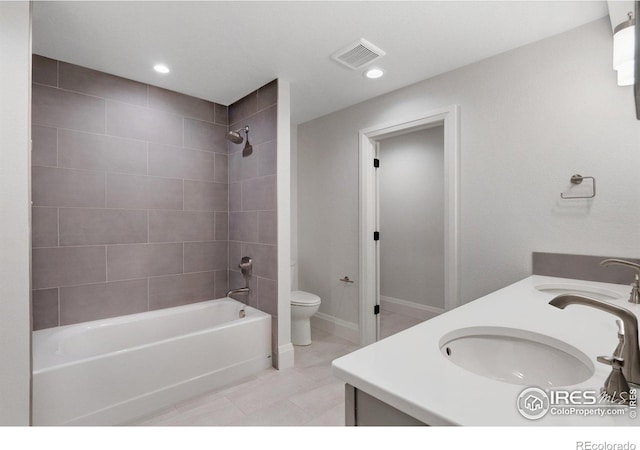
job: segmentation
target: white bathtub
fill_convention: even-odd
[[[33,425],[103,425],[122,424],[170,404],[231,383],[241,377],[249,376],[271,366],[271,316],[227,297],[184,306],[36,331],[33,336]],[[246,309],[246,317],[238,318],[241,307]]]

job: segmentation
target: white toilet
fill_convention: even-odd
[[[310,320],[311,316],[317,312],[321,303],[320,296],[303,291],[291,291],[291,338],[292,344],[302,346],[309,345],[312,343],[311,339]],[[293,275],[295,265],[293,263],[291,267]]]

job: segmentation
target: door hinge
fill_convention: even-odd
[[[378,158],[374,158],[374,168],[379,168],[380,166],[380,160]]]
[[[380,305],[375,305],[374,308],[374,315],[378,315],[380,312]]]
[[[373,235],[374,242],[375,241],[379,241],[380,237],[380,235],[379,231],[375,231]]]

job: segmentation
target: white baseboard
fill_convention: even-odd
[[[358,344],[360,340],[359,329],[358,325],[354,323],[346,321],[324,313],[318,312],[311,317],[311,326],[327,332],[352,342]]]
[[[291,343],[287,343],[278,347],[278,354],[277,358],[276,367],[279,370],[281,370],[289,368],[294,367],[294,348]]]
[[[429,319],[444,312],[444,309],[431,306],[425,305],[385,296],[380,296],[381,309],[388,311],[425,320]]]

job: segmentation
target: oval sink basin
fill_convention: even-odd
[[[621,294],[607,289],[585,285],[568,283],[558,283],[554,284],[551,283],[547,284],[541,284],[534,286],[538,291],[548,293],[559,295],[562,294],[574,294],[583,295],[606,301],[619,299],[625,297]]]
[[[446,335],[440,340],[440,349],[448,360],[462,368],[478,375],[507,383],[520,385],[546,387],[575,385],[588,379],[594,374],[594,365],[585,354],[576,348],[554,338],[540,334],[523,330],[501,327],[475,327],[456,330]]]

